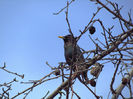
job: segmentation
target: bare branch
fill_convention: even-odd
[[[54,13],[53,14],[53,15],[57,15],[61,13],[61,12],[67,8],[67,6],[66,6],[59,11],[60,12]],[[76,0],[72,0],[69,4],[68,2],[68,6],[69,6]]]
[[[121,83],[118,87],[115,92],[115,94],[113,94],[112,99],[117,99],[123,89],[126,85],[125,83],[125,85]],[[133,68],[130,69],[132,70],[128,73],[130,74],[125,77],[127,79],[127,83],[130,82],[131,78],[132,80],[133,74]]]
[[[17,73],[15,73],[4,68],[6,68],[6,64],[5,62],[3,67],[0,67],[0,69],[1,69],[11,74],[21,77],[23,79],[24,78],[24,74],[22,75],[21,75]]]
[[[133,26],[133,24],[126,20],[122,18],[122,17],[115,13],[106,6],[99,0],[96,0],[98,4],[99,3],[101,6],[102,4],[102,8],[103,7],[115,16],[120,19],[124,22],[130,25],[131,26]]]

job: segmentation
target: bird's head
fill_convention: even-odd
[[[65,36],[57,36],[62,39],[63,39],[65,44],[69,43],[73,43],[77,40],[71,35],[67,35]]]

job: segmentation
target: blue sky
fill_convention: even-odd
[[[63,41],[57,36],[69,34],[68,29],[65,18],[65,13],[64,11],[58,15],[54,15],[52,14],[58,11],[66,5],[66,1],[60,0],[22,0],[0,0],[0,65],[2,66],[5,61],[7,64],[7,69],[16,72],[20,74],[25,74],[24,80],[17,78],[21,81],[34,80],[39,79],[52,71],[50,69],[45,63],[47,61],[53,66],[58,66],[58,62],[65,62],[64,56]],[[85,25],[88,23],[93,14],[96,10],[97,5],[96,5],[88,0],[75,0],[75,2],[70,6],[69,11],[69,18],[72,30],[75,36],[77,36],[80,34],[79,30],[83,30]],[[109,90],[110,81],[112,77],[113,70],[114,70],[110,64],[105,66],[98,80],[97,87],[97,91],[98,95],[103,95],[103,97],[107,97]],[[61,84],[60,80],[56,80],[50,81],[41,85],[34,89],[32,93],[30,93],[27,99],[38,99],[44,96],[49,89],[51,92],[57,88],[57,86]],[[112,15],[107,13],[107,11],[103,10],[96,17],[102,20],[106,27],[110,27],[113,25],[118,24],[111,19]],[[87,99],[89,97],[94,98],[94,96],[82,85],[77,81],[74,86],[75,89],[83,99]],[[90,34],[87,32],[81,39],[78,43],[82,48],[88,50],[95,49],[95,47],[91,41],[88,36]],[[122,11],[124,18],[127,18],[127,13],[132,6],[133,2],[132,0],[114,0],[121,5],[124,5],[123,11]],[[0,71],[0,75],[2,75],[0,79],[0,83],[4,83],[5,81],[9,81],[15,77],[1,70]],[[19,92],[28,87],[28,85],[20,85],[16,83],[13,86],[13,90],[11,96],[13,96]],[[100,25],[96,23],[94,25],[96,28],[96,33],[90,37],[96,39],[98,37],[101,41],[103,37],[99,35],[102,31]],[[121,33],[121,30],[119,28],[119,24],[114,29],[115,34]],[[118,80],[116,86],[119,84]],[[106,85],[103,81],[107,82]],[[21,95],[20,97],[15,99],[20,99]],[[102,84],[102,89],[101,87]]]

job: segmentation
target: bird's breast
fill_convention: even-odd
[[[70,57],[71,55],[72,57],[73,51],[74,50],[72,46],[67,46],[65,49],[65,55]]]

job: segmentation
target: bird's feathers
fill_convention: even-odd
[[[76,71],[76,67],[82,66],[81,65],[84,61],[85,63],[85,60],[79,46],[78,46],[76,42],[76,38],[75,38],[71,35],[67,35],[65,36],[61,37],[63,36],[58,37],[61,38],[64,40],[64,52],[66,61],[68,65],[73,66],[73,71]],[[85,80],[87,77],[87,71],[86,71],[82,72],[82,73],[84,77]]]

